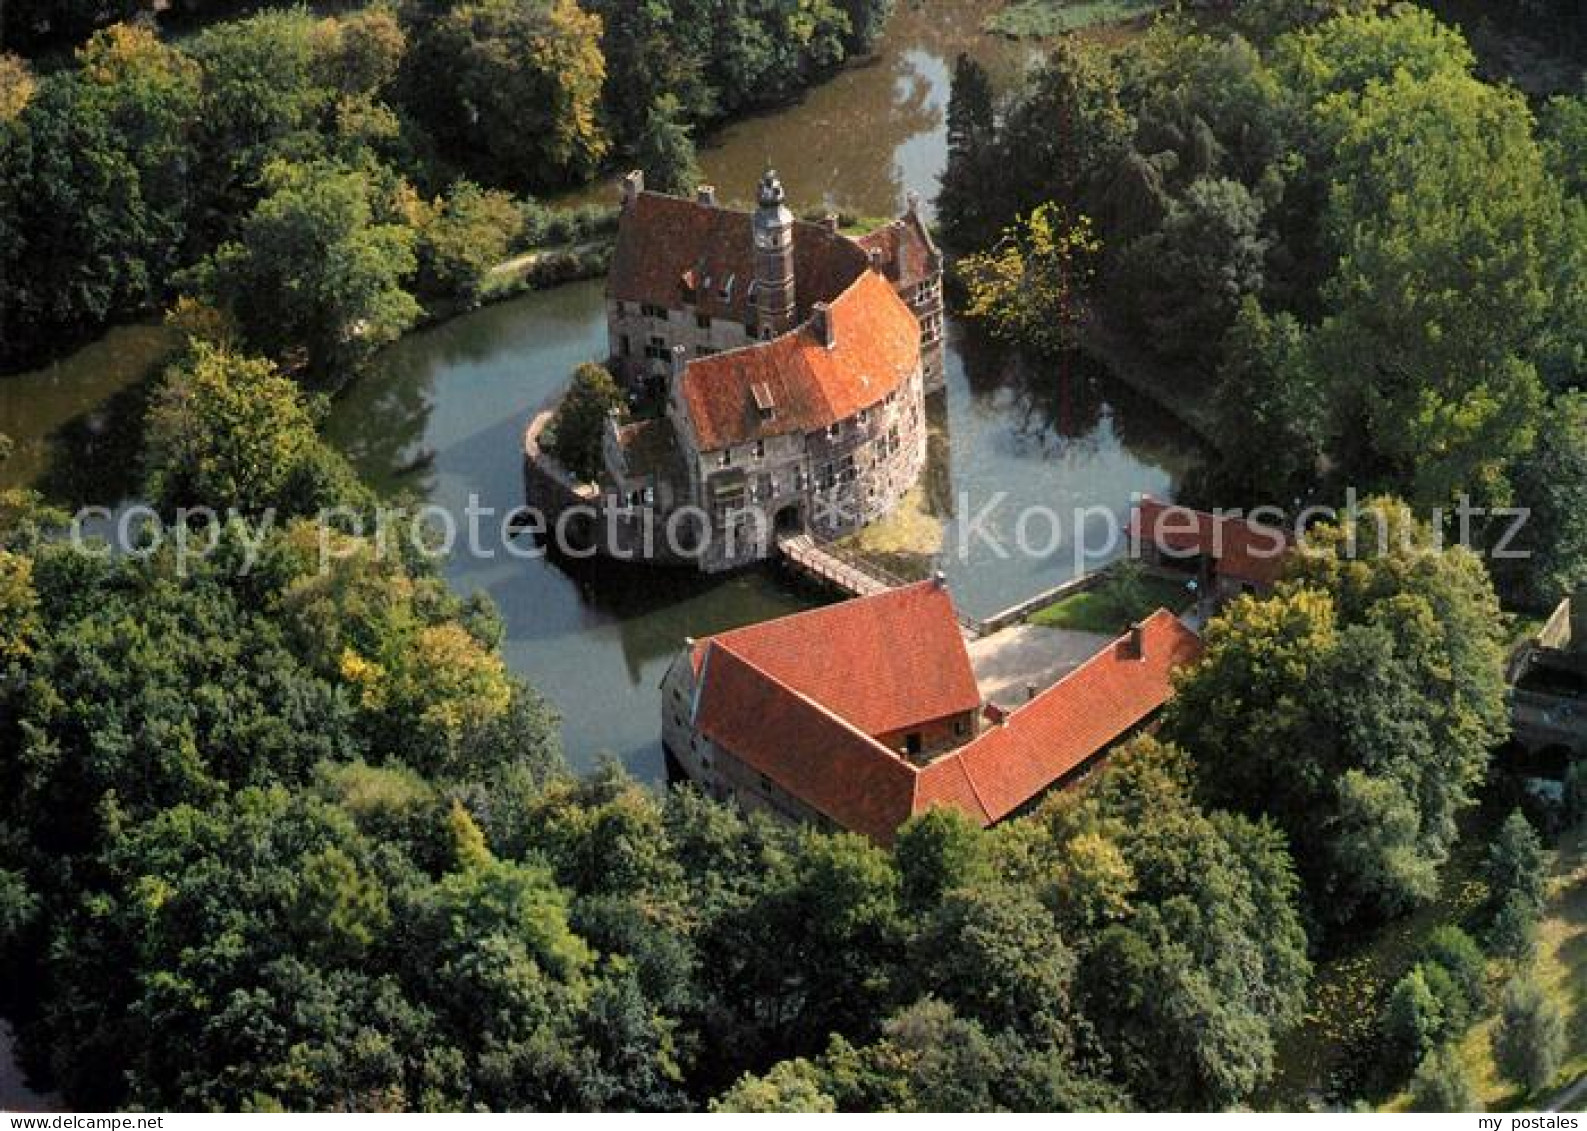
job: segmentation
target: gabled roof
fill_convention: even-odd
[[[1167,610],[1159,610],[1133,631],[1119,638],[1078,668],[955,753],[991,821],[1007,817],[1152,717],[1173,696],[1172,671],[1201,655],[1200,638]]]
[[[882,260],[881,267],[887,278],[900,288],[914,287],[936,275],[939,267],[933,262],[938,253],[929,231],[912,206],[904,216],[859,238],[860,245],[866,249],[880,251]]]
[[[906,761],[834,714],[756,667],[729,648],[708,643],[701,658],[702,685],[694,724],[700,732],[785,791],[845,828],[885,843],[910,815],[916,772]]]
[[[938,719],[972,700],[967,654],[945,592],[929,582],[724,634],[697,644],[693,655],[701,689],[695,724],[705,735],[787,792],[843,827],[887,844],[905,820],[941,805],[959,810],[984,827],[1010,816],[1150,719],[1173,694],[1172,671],[1200,656],[1200,638],[1170,613],[1162,609],[1032,700],[957,749],[919,768],[871,736],[900,730],[898,719]],[[918,675],[926,699],[914,704],[897,701]],[[878,634],[908,624],[919,639]],[[946,684],[934,686],[930,670],[935,664],[947,670]],[[887,654],[890,648],[905,653],[896,663]]]
[[[865,734],[879,737],[980,707],[980,696],[949,593],[940,584],[927,581],[734,630],[711,638],[786,686],[818,703]],[[705,646],[696,645],[697,661]]]
[[[692,305],[698,312],[748,325],[751,319],[750,287],[755,275],[751,213],[645,191],[622,211],[607,287],[608,295],[614,299],[675,309]],[[868,265],[867,253],[853,241],[819,224],[797,220],[794,225],[796,297],[801,322],[814,302],[831,301],[865,271]]]
[[[1216,559],[1219,575],[1262,586],[1270,586],[1279,580],[1287,561],[1292,540],[1285,530],[1253,523],[1246,519],[1218,515],[1145,497],[1138,502],[1131,515],[1131,538],[1136,545],[1155,545],[1185,555],[1201,554]]]
[[[882,276],[868,269],[828,306],[834,344],[827,347],[808,324],[768,341],[689,362],[678,389],[701,451],[715,451],[771,435],[817,431],[875,404],[905,383],[920,366],[920,328],[912,313]],[[770,414],[757,407],[757,399],[772,402]]]

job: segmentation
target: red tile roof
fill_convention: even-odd
[[[937,249],[928,230],[915,211],[911,210],[904,216],[859,238],[858,243],[867,250],[877,250],[882,252],[882,272],[899,288],[914,287],[936,275],[937,270],[932,264]]]
[[[734,630],[712,638],[787,687],[817,702],[867,735],[882,736],[980,707],[980,696],[947,589],[928,581]],[[696,661],[705,646],[696,645]]]
[[[702,687],[694,723],[705,735],[788,793],[840,825],[887,844],[903,821],[940,805],[957,809],[984,826],[1008,817],[1150,719],[1172,694],[1171,671],[1200,655],[1200,638],[1164,609],[1060,681],[959,748],[919,768],[866,733],[887,733],[900,718],[941,718],[944,706],[971,703],[967,652],[945,592],[927,583],[728,633],[696,645],[695,661]],[[922,672],[927,680],[921,690],[936,701],[897,702]],[[947,684],[934,688],[929,672],[934,663],[950,671]],[[886,630],[903,626],[920,636],[894,637]],[[896,664],[888,654],[896,648],[909,654]],[[874,675],[871,665],[884,665],[887,674]]]
[[[920,366],[920,328],[912,313],[883,277],[867,269],[829,307],[834,344],[828,348],[808,324],[772,340],[689,362],[678,388],[701,451],[714,451],[770,435],[817,431],[875,404],[905,383]],[[756,405],[756,386],[768,392],[774,409],[768,418]]]
[[[749,290],[754,277],[752,214],[646,191],[622,212],[606,290],[613,299],[674,309],[692,305],[698,312],[746,324],[750,322]],[[830,302],[866,270],[869,258],[859,244],[816,223],[796,220],[794,231],[796,294],[800,322],[815,302]],[[731,292],[723,296],[730,278]]]
[[[905,760],[821,706],[756,667],[729,648],[708,644],[701,658],[702,686],[694,724],[701,733],[782,789],[849,830],[885,843],[910,815],[917,771]]]
[[[1216,559],[1219,575],[1263,586],[1270,586],[1279,580],[1287,561],[1292,539],[1281,529],[1259,525],[1242,518],[1223,516],[1163,502],[1146,496],[1140,500],[1131,515],[1131,538],[1136,545],[1155,545],[1182,555],[1202,554]]]
[[[1159,610],[1141,624],[1139,645],[1131,632],[1116,640],[1084,664],[955,753],[991,821],[1002,820],[1150,719],[1172,697],[1172,670],[1199,657],[1201,639],[1167,610]]]

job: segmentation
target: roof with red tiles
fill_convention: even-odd
[[[826,345],[810,322],[773,340],[689,362],[678,388],[700,450],[709,452],[772,435],[817,431],[875,404],[904,384],[920,367],[920,327],[910,310],[882,276],[868,269],[827,308],[834,344]],[[769,414],[757,404],[756,386],[771,403]]]
[[[1150,719],[1173,696],[1172,671],[1200,657],[1201,639],[1170,612],[1161,609],[1132,630],[955,753],[991,822],[1006,818]]]
[[[787,793],[846,828],[887,844],[898,827],[910,817],[917,770],[902,758],[827,709],[758,668],[730,648],[708,643],[701,657],[702,684],[694,723],[699,731]]]
[[[1262,586],[1270,586],[1279,580],[1287,562],[1292,541],[1287,532],[1231,516],[1218,515],[1145,497],[1138,502],[1131,515],[1131,536],[1136,545],[1151,544],[1184,556],[1205,555],[1215,559],[1220,575]]]
[[[1025,705],[1005,715],[969,743],[919,768],[870,736],[897,730],[896,719],[936,719],[941,705],[967,703],[968,657],[946,591],[926,583],[727,633],[696,645],[694,657],[702,688],[695,723],[704,734],[786,791],[843,827],[887,844],[903,821],[936,807],[956,808],[983,826],[1003,820],[1079,770],[1154,716],[1173,694],[1172,671],[1200,656],[1200,637],[1163,609]],[[937,702],[924,705],[893,702],[908,689],[907,678],[937,663],[954,673]],[[867,667],[907,640],[907,666],[877,680]],[[848,636],[904,625],[923,639]],[[869,690],[848,687],[856,672]],[[839,670],[826,671],[833,656]]]
[[[882,736],[981,707],[980,696],[949,593],[938,583],[927,581],[895,589],[864,599],[847,601],[726,632],[710,639],[734,652],[786,686],[814,700],[867,735]],[[696,645],[696,661],[705,646]]]
[[[750,286],[755,277],[751,213],[652,192],[642,192],[622,211],[607,286],[610,298],[671,309],[692,307],[699,313],[747,324],[751,321]],[[815,222],[794,222],[795,289],[799,320],[803,321],[814,303],[831,301],[868,268],[868,255],[857,243]]]
[[[934,277],[940,269],[936,263],[937,249],[929,231],[915,209],[911,208],[904,216],[859,238],[858,243],[866,249],[881,251],[881,270],[896,287],[911,288]]]

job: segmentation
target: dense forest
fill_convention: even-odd
[[[473,299],[486,271],[514,245],[556,222],[526,196],[588,181],[616,160],[640,162],[664,185],[689,187],[694,128],[748,108],[780,102],[873,44],[891,0],[670,0],[633,4],[620,0],[481,0],[376,4],[318,18],[302,8],[271,8],[236,19],[237,3],[177,3],[157,20],[143,3],[23,3],[6,4],[0,29],[0,370],[62,350],[114,320],[159,311],[181,295],[226,313],[249,346],[319,380],[335,380],[415,321],[422,299]]]
[[[1587,550],[1587,404],[1578,388],[1587,372],[1587,98],[1565,94],[1534,108],[1514,89],[1477,78],[1473,54],[1458,32],[1415,5],[1247,4],[1208,28],[1165,18],[1141,41],[1116,51],[1071,41],[1058,46],[1022,87],[998,99],[974,62],[962,60],[950,116],[951,162],[940,205],[952,242],[971,251],[1002,239],[999,255],[970,260],[968,275],[979,307],[1021,345],[1040,348],[1046,309],[1087,309],[1094,338],[1132,337],[1163,396],[1204,421],[1219,456],[1195,495],[1222,506],[1343,502],[1344,487],[1398,494],[1419,507],[1529,507],[1534,515],[1517,546],[1530,560],[1494,562],[1507,599],[1547,609],[1581,576]],[[1044,238],[1032,219],[1085,231],[1085,241]],[[1296,28],[1289,8],[1321,13],[1336,6],[1343,15]],[[1509,524],[1498,521],[1478,535],[1493,546]]]
[[[1330,498],[1345,483],[1371,493],[1360,515],[1314,529],[1273,596],[1240,598],[1209,625],[1162,725],[1077,787],[990,831],[938,810],[907,824],[892,845],[785,824],[563,762],[547,702],[507,672],[489,603],[450,593],[430,559],[353,532],[376,504],[317,428],[331,381],[415,317],[422,286],[464,289],[526,219],[519,195],[587,175],[660,122],[675,154],[681,126],[729,111],[753,89],[779,96],[864,44],[881,7],[732,1],[733,19],[688,14],[689,4],[457,3],[213,21],[202,3],[172,14],[193,21],[179,40],[143,25],[97,26],[130,13],[15,4],[0,134],[0,300],[9,334],[40,339],[174,299],[169,317],[183,345],[150,395],[143,493],[168,520],[189,503],[235,512],[116,556],[60,536],[67,517],[22,491],[0,494],[0,1010],[38,1084],[93,1109],[1223,1109],[1265,1102],[1320,963],[1433,901],[1467,818],[1484,794],[1502,807],[1470,912],[1410,954],[1351,1058],[1363,1068],[1316,1101],[1354,1105],[1410,1082],[1417,1107],[1472,1106],[1450,1042],[1498,1008],[1495,1058],[1510,1079],[1540,1089],[1559,1067],[1561,1013],[1527,977],[1544,903],[1545,846],[1531,822],[1491,785],[1491,751],[1506,738],[1501,597],[1539,605],[1585,577],[1587,402],[1577,392],[1587,348],[1587,104],[1564,96],[1538,108],[1478,76],[1461,36],[1413,6],[1262,0],[1204,27],[1171,18],[1124,47],[1060,41],[1021,89],[999,94],[963,61],[951,104],[953,159],[942,189],[965,286],[992,326],[1030,350],[1063,349],[1115,325],[1210,414],[1220,453],[1200,490],[1220,502]],[[1537,558],[1494,577],[1423,515],[1459,492],[1538,507]],[[1571,778],[1567,819],[1587,816],[1587,777]]]

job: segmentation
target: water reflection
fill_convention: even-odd
[[[113,329],[99,341],[36,371],[0,378],[0,432],[11,438],[15,446],[11,458],[0,465],[0,487],[33,486],[45,491],[53,500],[73,508],[90,503],[112,505],[137,491],[138,451],[149,382],[171,345],[170,335],[161,327],[135,325]]]

